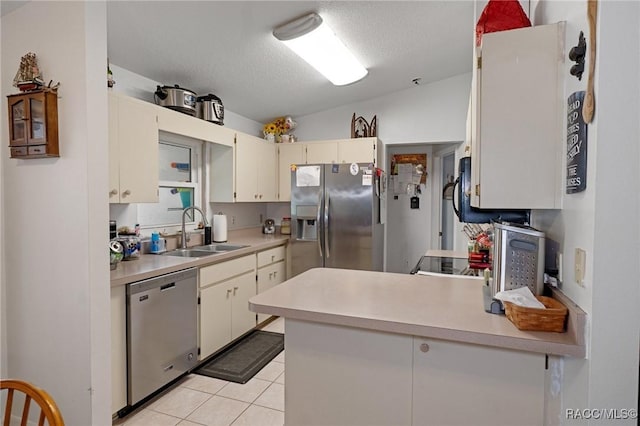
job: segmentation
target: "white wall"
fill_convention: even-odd
[[[465,137],[465,126],[470,90],[471,74],[468,73],[430,84],[425,84],[366,101],[351,104],[325,111],[295,118],[298,124],[295,133],[300,141],[311,140],[349,138],[352,115],[363,116],[368,122],[377,115],[378,138],[386,145],[395,144],[463,141]]]
[[[563,210],[533,213],[533,224],[560,242],[564,254],[562,290],[588,313],[589,328],[587,360],[565,359],[563,396],[563,408],[637,408],[638,394],[638,356],[640,321],[638,277],[640,273],[640,249],[638,244],[640,208],[640,178],[638,168],[640,128],[636,117],[640,107],[640,88],[637,77],[640,70],[640,34],[637,24],[640,14],[640,6],[636,1],[616,2],[599,2],[595,97],[596,110],[594,120],[588,127],[587,189],[580,194],[563,195]],[[566,20],[566,52],[577,43],[579,31],[584,31],[587,38],[589,34],[586,16],[587,2],[567,2],[545,1],[535,3],[532,8],[535,25]],[[574,281],[574,252],[577,247],[586,250],[587,269],[583,288]],[[586,72],[581,82],[568,74],[571,62],[566,60],[565,100],[573,92],[586,89]],[[629,420],[619,424],[636,424]]]
[[[154,96],[157,86],[170,85],[176,84],[171,82],[158,82],[114,64],[109,64],[115,81],[116,82],[112,90],[155,104]],[[224,115],[224,126],[236,130],[249,134],[262,137],[262,123],[260,123],[237,114],[225,108]],[[196,94],[200,96],[204,94]]]
[[[2,146],[2,192],[3,316],[3,375],[28,380],[46,389],[59,404],[67,425],[110,425],[109,271],[106,253],[107,194],[107,102],[104,64],[106,60],[106,10],[104,2],[28,2],[22,7],[2,17],[1,42],[2,111],[7,109],[6,95],[18,91],[11,85],[21,56],[30,51],[36,52],[45,80],[61,81],[58,100],[60,159],[10,160],[8,147]],[[7,140],[8,131],[5,120],[1,120],[3,140]]]

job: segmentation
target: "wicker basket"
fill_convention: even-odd
[[[541,331],[564,332],[565,321],[568,311],[564,305],[555,299],[543,296],[535,296],[539,301],[545,305],[546,309],[533,308],[520,306],[514,304],[510,302],[504,302],[506,316],[518,329],[532,331]]]

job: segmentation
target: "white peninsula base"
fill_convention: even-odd
[[[290,319],[286,321],[285,425],[309,425],[543,425],[544,419],[545,354],[527,352],[342,326]]]

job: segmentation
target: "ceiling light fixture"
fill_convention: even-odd
[[[273,35],[322,74],[335,85],[340,86],[355,82],[365,77],[368,72],[323,21],[317,13],[311,13],[274,29]]]

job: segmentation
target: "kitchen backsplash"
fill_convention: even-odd
[[[273,218],[278,226],[283,218],[290,216],[290,203],[286,203],[210,203],[207,220],[211,222],[211,215],[221,212],[227,215],[228,225],[228,229],[231,230],[261,226],[266,218]],[[126,226],[133,227],[137,222],[137,204],[110,204],[109,209],[109,216],[110,220],[116,220],[118,227]],[[145,228],[145,224],[141,224],[144,236],[152,231]]]

